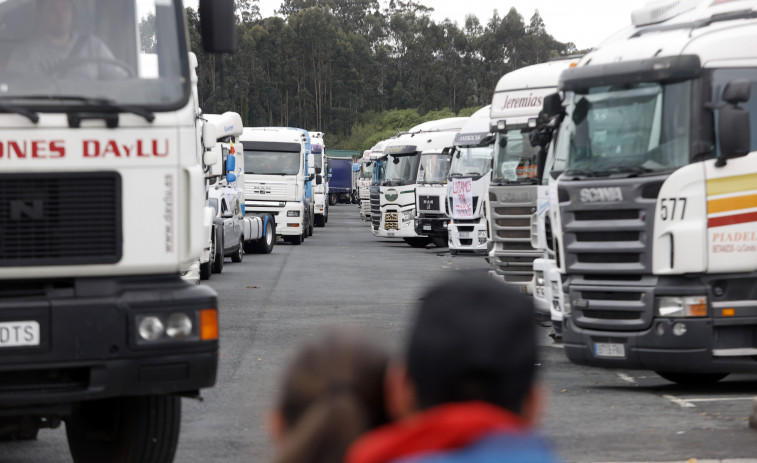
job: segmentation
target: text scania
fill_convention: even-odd
[[[580,201],[585,203],[588,202],[616,202],[623,201],[622,189],[618,187],[608,187],[606,188],[585,188],[580,191]]]
[[[119,158],[140,157],[164,157],[168,156],[169,150],[169,145],[168,140],[154,140],[148,141],[138,140],[133,144],[120,144],[115,141],[84,140],[82,153],[84,158],[101,157],[115,157]]]

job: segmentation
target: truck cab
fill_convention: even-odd
[[[283,238],[287,242],[298,245],[307,237],[309,225],[306,217],[310,214],[306,189],[310,176],[307,162],[306,137],[304,131],[273,127],[265,128],[245,128],[240,139],[244,152],[245,190],[245,211],[268,215],[274,223],[276,235]]]
[[[559,212],[553,225],[558,264],[564,278],[565,318],[563,333],[566,355],[575,363],[594,366],[651,369],[673,382],[701,384],[716,381],[735,371],[757,371],[757,340],[754,335],[757,309],[757,223],[754,198],[757,175],[757,72],[754,47],[743,46],[757,41],[757,1],[669,1],[634,11],[631,25],[585,56],[578,66],[562,73],[559,89],[565,94],[560,105],[546,99],[544,112],[560,121],[554,140],[555,158],[564,165],[553,171],[555,181],[550,192],[550,207]]]
[[[385,147],[391,139],[380,142],[371,149],[371,158],[373,165],[373,172],[369,190],[370,214],[371,231],[374,236],[378,236],[378,230],[381,224],[381,207],[380,209],[381,199],[380,186],[385,176],[387,155],[383,152]]]
[[[417,213],[416,202],[416,193],[419,169],[423,153],[444,149],[452,145],[454,137],[468,118],[462,117],[445,119],[423,123],[389,141],[383,151],[387,156],[384,177],[380,187],[380,206],[379,227],[375,234],[380,237],[401,238],[413,247],[425,247],[432,241],[430,236],[417,234],[415,227]]]
[[[448,239],[447,229],[449,221],[446,202],[447,192],[447,177],[452,157],[453,148],[447,147],[442,149],[428,150],[421,154],[417,177],[416,198],[417,212],[414,225],[416,234],[428,236],[437,247],[446,247]]]
[[[576,61],[571,59],[560,59],[519,69],[503,76],[497,84],[492,102],[490,116],[493,132],[497,133],[494,148],[494,166],[491,177],[487,215],[489,236],[492,246],[488,258],[491,267],[490,276],[512,287],[521,293],[534,294],[534,278],[533,261],[541,256],[541,250],[534,249],[531,242],[531,217],[536,211],[538,186],[541,182],[537,169],[537,155],[539,148],[532,145],[529,137],[536,124],[536,119],[542,108],[544,97],[556,91],[560,73]],[[543,304],[536,307],[541,314],[549,314],[549,307]]]
[[[311,149],[313,156],[314,163],[315,183],[313,187],[314,209],[314,218],[313,222],[315,227],[324,227],[328,221],[328,209],[329,203],[328,199],[329,193],[329,186],[328,177],[324,171],[326,164],[326,152],[323,132],[310,132],[311,142]]]
[[[363,156],[358,162],[359,167],[357,185],[358,194],[360,209],[360,216],[363,221],[370,221],[371,214],[370,205],[370,187],[372,182],[375,163],[371,158],[371,150],[365,150]]]
[[[490,116],[490,106],[486,106],[472,115],[455,139],[455,149],[453,153],[448,179],[446,202],[450,218],[448,229],[448,244],[451,255],[464,254],[487,255],[487,225],[485,213],[488,202],[488,191],[491,175],[495,136],[491,131]]]
[[[183,281],[179,275],[198,261],[207,242],[204,170],[215,162],[205,152],[216,144],[216,137],[205,137],[195,88],[196,82],[181,2],[97,1],[66,4],[73,36],[82,43],[78,59],[63,59],[48,67],[34,58],[49,51],[41,47],[43,26],[34,22],[42,3],[9,0],[0,7],[0,51],[5,65],[0,73],[2,92],[0,120],[2,162],[0,173],[0,217],[0,328],[7,335],[0,337],[0,405],[2,438],[34,438],[39,428],[65,424],[72,461],[139,461],[137,455],[156,455],[155,462],[171,462],[178,446],[181,417],[181,397],[194,397],[215,384],[218,359],[218,299],[212,288]],[[222,31],[234,31],[234,3],[228,0],[199,1],[204,27],[204,43],[208,52],[233,51],[233,42],[224,42]],[[153,35],[141,35],[140,18],[155,16]],[[88,43],[109,50],[108,57],[86,51]]]

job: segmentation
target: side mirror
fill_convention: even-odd
[[[321,174],[322,172],[322,167],[315,167],[315,173],[317,174]]]
[[[201,21],[201,34],[204,48],[207,53],[233,53],[236,49],[236,29],[235,4],[234,0],[200,0],[199,5],[199,13]]]
[[[203,146],[207,149],[211,149],[215,147],[217,143],[217,136],[215,126],[209,123],[204,123],[202,130],[202,136]]]
[[[233,172],[235,169],[235,157],[233,156],[228,156],[226,159],[226,171],[229,172]]]
[[[543,113],[548,117],[553,117],[559,114],[562,110],[562,101],[560,97],[559,93],[554,93],[545,97],[543,103]]]
[[[720,109],[718,117],[718,136],[720,148],[720,155],[714,166],[719,167],[725,166],[727,158],[747,155],[750,151],[751,140],[750,133],[750,116],[748,110],[737,105],[749,101],[751,92],[751,83],[740,78],[729,82],[723,91],[722,98],[727,104]]]
[[[309,181],[311,181],[315,179],[316,175],[317,174],[310,174],[308,178]]]
[[[579,100],[575,106],[571,117],[576,126],[585,120],[591,107],[591,103],[584,97]]]
[[[316,182],[316,185],[321,185],[323,183],[323,179],[322,175],[318,174],[315,178]]]
[[[203,164],[208,167],[216,165],[219,161],[219,157],[217,153],[213,151],[206,151],[203,155]]]
[[[237,178],[235,174],[231,173],[227,173],[226,175],[226,179],[227,183],[231,183],[236,182]]]

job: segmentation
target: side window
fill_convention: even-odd
[[[714,102],[719,103],[725,103],[722,99],[723,91],[728,82],[738,79],[747,79],[751,84],[751,90],[749,102],[738,105],[747,109],[750,115],[750,123],[751,151],[757,151],[757,68],[741,68],[739,69],[720,69],[713,72],[712,87],[713,92],[712,97]],[[717,137],[718,111],[716,111],[714,125],[716,137]],[[720,150],[718,142],[717,145],[718,155]]]
[[[222,215],[227,213],[229,209],[225,198],[221,200],[221,213]]]

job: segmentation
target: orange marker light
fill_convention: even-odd
[[[692,304],[688,305],[690,316],[698,317],[702,317],[707,316],[707,303],[701,303],[697,304]]]
[[[217,340],[219,336],[218,319],[218,314],[217,309],[204,309],[200,311],[200,340]]]
[[[735,316],[735,309],[733,308],[726,308],[722,310],[722,316],[726,317],[730,317]]]

